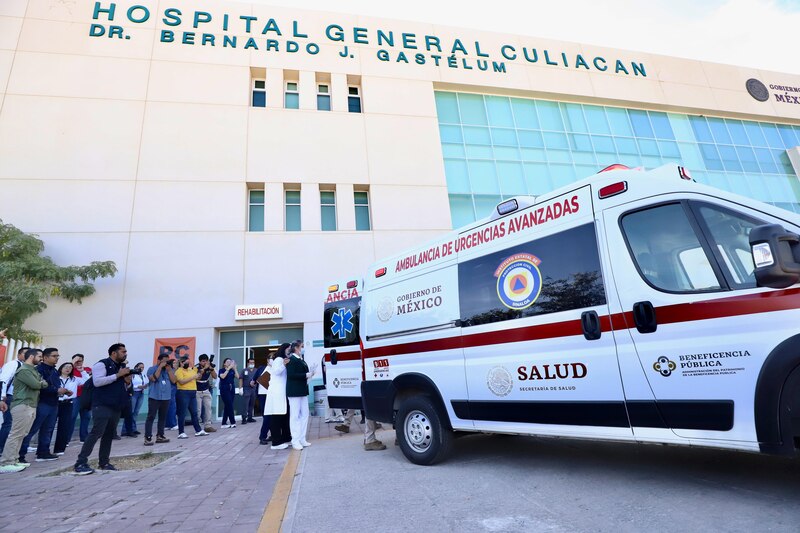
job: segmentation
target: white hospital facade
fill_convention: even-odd
[[[114,278],[98,281],[96,294],[79,306],[56,300],[28,323],[64,354],[83,352],[93,362],[115,341],[125,342],[133,361],[151,361],[155,338],[196,337],[198,351],[243,359],[249,348],[258,349],[302,337],[312,358],[322,354],[322,303],[328,283],[359,277],[371,262],[484,216],[502,199],[521,194],[539,194],[589,175],[614,162],[650,168],[673,161],[687,166],[697,180],[800,213],[800,76],[575,43],[349,15],[217,1],[3,0],[0,4],[0,218],[44,239],[47,254],[61,264],[113,259],[120,270]]]

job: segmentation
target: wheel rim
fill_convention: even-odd
[[[424,453],[429,449],[432,443],[433,434],[429,417],[424,413],[418,410],[414,410],[407,415],[404,425],[404,429],[405,439],[411,449],[417,453]]]

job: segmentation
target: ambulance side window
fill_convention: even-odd
[[[723,290],[706,251],[692,225],[682,204],[674,203],[645,209],[626,214],[621,218],[621,225],[632,257],[640,273],[649,284],[658,289],[669,292],[697,292]]]
[[[462,328],[496,322],[602,305],[606,302],[594,223],[581,226],[470,260],[459,264],[459,300]]]

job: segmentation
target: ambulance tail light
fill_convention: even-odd
[[[622,164],[616,163],[618,164],[613,164],[606,167],[599,171],[598,174],[605,172],[617,170],[632,170],[627,166]]]
[[[330,285],[328,288],[328,292],[331,293],[338,292],[339,288],[339,285],[337,284],[333,284],[335,285]]]
[[[627,181],[623,181],[608,185],[603,187],[599,189],[598,195],[599,199],[604,199],[618,195],[623,193],[628,190]]]
[[[695,181],[692,177],[688,170],[684,167],[680,166],[678,168],[680,178],[689,181]]]
[[[387,268],[385,267],[382,268],[375,271],[375,276],[376,278],[381,277],[385,275],[387,271]]]
[[[352,281],[349,281],[346,286],[347,288],[348,289],[352,289],[357,287],[358,283],[357,279]]]

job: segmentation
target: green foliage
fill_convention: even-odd
[[[44,252],[44,243],[34,235],[27,234],[10,224],[4,224],[0,219],[0,329],[7,328],[7,337],[33,343],[40,341],[41,335],[37,332],[23,328],[25,321],[33,315],[43,311],[49,298],[57,297],[78,303],[95,292],[92,282],[98,278],[113,277],[117,270],[113,261],[97,261],[84,266],[58,266],[49,257],[40,255]]]

